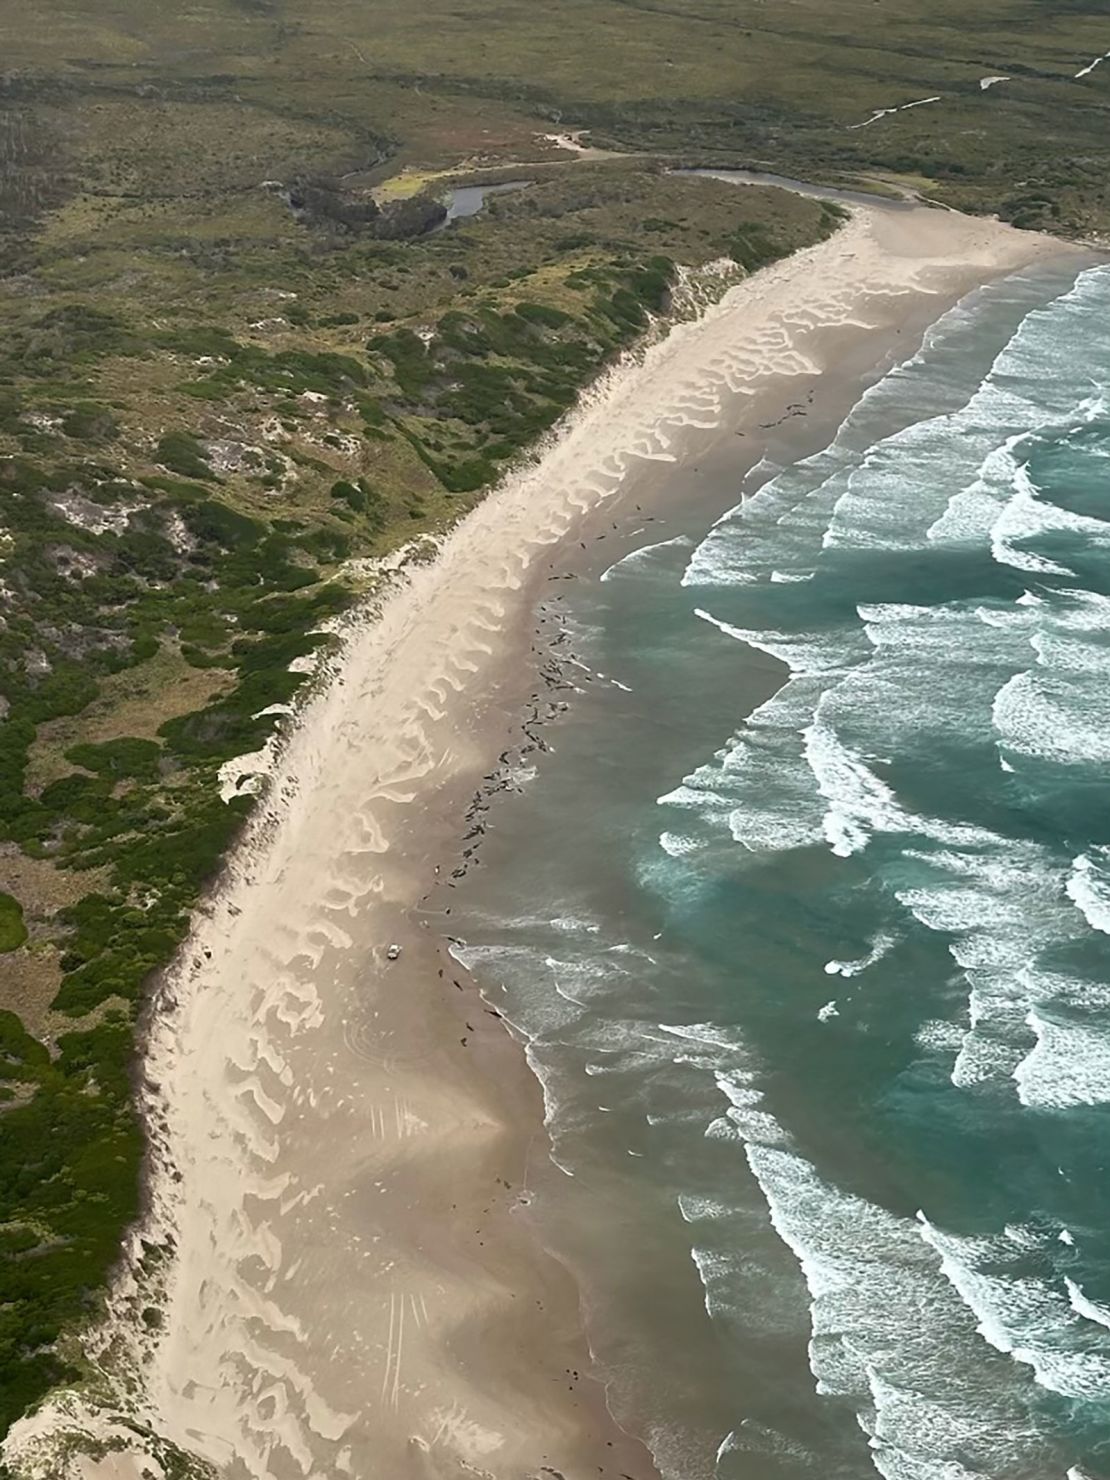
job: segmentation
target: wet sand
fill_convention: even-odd
[[[531,468],[496,490],[454,530],[433,562],[408,568],[378,610],[351,624],[329,678],[305,705],[279,758],[269,794],[154,1006],[143,1093],[152,1140],[148,1212],[136,1233],[94,1349],[106,1372],[102,1393],[63,1396],[14,1428],[5,1451],[23,1472],[115,1480],[161,1471],[160,1439],[198,1457],[232,1480],[297,1480],[301,1477],[629,1477],[648,1480],[657,1473],[646,1447],[615,1424],[592,1377],[575,1283],[545,1251],[528,1218],[529,1165],[546,1156],[540,1096],[517,1046],[442,951],[450,929],[452,871],[474,864],[475,792],[512,782],[497,757],[543,741],[519,726],[561,695],[538,680],[534,606],[601,553],[600,533],[617,540],[728,442],[754,462],[766,447],[803,453],[904,343],[972,286],[1055,248],[1037,238],[951,213],[862,209],[835,238],[749,279],[704,316],[603,377]],[[59,1445],[80,1434],[115,1441],[111,1456],[61,1458]]]

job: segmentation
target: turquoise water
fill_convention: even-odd
[[[596,1352],[620,1414],[647,1432],[666,1476],[760,1480],[885,1476],[892,1480],[1106,1480],[1110,1475],[1110,269],[1026,274],[977,293],[936,324],[918,355],[869,390],[822,453],[723,491],[715,525],[680,517],[542,616],[563,621],[588,680],[526,789],[494,811],[485,877],[462,896],[463,957],[524,1035],[544,1086],[557,1169],[538,1181],[543,1226],[583,1277]]]

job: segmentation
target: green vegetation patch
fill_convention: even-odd
[[[61,421],[61,430],[71,439],[93,443],[109,443],[118,436],[118,423],[108,408],[92,402],[80,402],[67,410]]]
[[[3,1112],[0,1140],[0,1265],[4,1302],[0,1309],[0,1426],[7,1427],[48,1387],[75,1375],[53,1349],[58,1331],[78,1314],[92,1311],[97,1291],[118,1256],[120,1230],[137,1213],[137,1175],[141,1141],[130,1096],[131,1030],[122,1013],[109,1014],[97,1028],[62,1036],[56,1060],[26,1032],[13,1012],[0,1011],[0,1080],[34,1086],[30,1102]]]
[[[18,900],[9,894],[0,892],[0,953],[10,952],[21,946],[27,939],[27,930],[24,923],[23,910]]]
[[[646,328],[650,314],[666,309],[675,264],[661,255],[640,262],[625,258],[567,274],[562,283],[575,294],[577,313],[528,299],[503,312],[492,306],[451,310],[436,321],[433,332],[418,334],[406,326],[370,339],[367,349],[382,378],[373,386],[384,408],[445,488],[454,493],[474,491],[497,478],[498,464],[516,455],[545,431],[573,404],[580,385]]]
[[[183,429],[165,433],[159,440],[155,452],[156,460],[170,470],[188,478],[210,479],[214,476],[203,449],[195,436]]]
[[[154,781],[158,778],[162,749],[157,743],[148,740],[125,738],[96,744],[82,744],[69,748],[65,757],[74,764],[103,776],[141,781]]]

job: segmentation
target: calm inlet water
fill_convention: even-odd
[[[545,1090],[557,1167],[538,1178],[542,1226],[583,1277],[595,1346],[619,1413],[647,1432],[667,1477],[769,1480],[884,1476],[891,1480],[1106,1480],[1110,1475],[1110,269],[1027,274],[975,294],[935,326],[920,354],[869,390],[823,453],[728,490],[713,528],[674,516],[663,534],[561,600],[574,651],[595,673],[527,789],[495,810],[486,867],[460,898],[465,959],[525,1036]]]

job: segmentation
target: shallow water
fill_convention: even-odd
[[[560,604],[574,653],[593,673],[528,788],[495,811],[481,882],[461,892],[462,956],[524,1035],[544,1088],[557,1170],[540,1179],[543,1226],[583,1278],[595,1347],[619,1413],[647,1431],[665,1474],[679,1480],[837,1480],[877,1473],[891,1480],[1099,1480],[1110,1475],[1110,283],[1110,268],[1069,273],[1031,271],[976,293],[935,325],[920,353],[869,390],[823,452],[722,492],[714,527],[681,518]]]
[[[894,210],[914,209],[918,203],[915,199],[884,195],[877,191],[867,192],[813,184],[805,181],[763,172],[698,167],[674,170],[675,174],[707,177],[741,185],[774,186],[799,195],[836,202],[848,206],[857,205]]]
[[[463,186],[452,188],[444,198],[448,214],[437,229],[442,229],[455,220],[468,218],[478,214],[484,207],[486,199],[490,196],[518,191],[530,185],[532,180],[518,180],[489,185]]]

